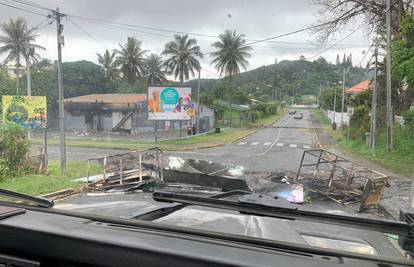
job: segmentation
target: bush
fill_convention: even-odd
[[[414,124],[414,110],[412,109],[405,112],[405,113],[403,117],[404,117],[404,123],[406,126],[410,126],[410,125]]]
[[[0,126],[0,177],[14,176],[20,173],[25,169],[25,165],[26,157],[29,151],[29,143],[23,138],[25,137],[24,132],[17,124],[4,124]]]
[[[370,127],[370,120],[368,115],[369,113],[368,107],[364,106],[365,105],[360,105],[355,108],[353,116],[351,117],[350,128],[350,137],[353,139],[365,138],[365,133],[369,131]]]

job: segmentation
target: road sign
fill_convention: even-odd
[[[354,107],[348,107],[347,109],[347,113],[350,117],[351,116],[354,114]]]

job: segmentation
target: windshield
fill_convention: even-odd
[[[414,171],[414,135],[413,82],[414,72],[412,68],[414,15],[411,1],[392,1],[390,9],[385,1],[362,2],[327,0],[276,1],[272,0],[250,1],[120,1],[60,1],[57,8],[53,1],[0,0],[0,86],[2,115],[0,121],[0,188],[54,200],[53,208],[191,228],[367,254],[401,258],[406,256],[395,235],[315,222],[282,219],[193,204],[164,203],[153,200],[153,193],[158,191],[208,197],[231,191],[258,193],[296,205],[300,210],[351,216],[359,218],[400,220],[400,208],[411,207],[411,181]],[[53,202],[1,193],[0,199],[52,208]],[[162,216],[142,215],[161,208],[169,210]]]

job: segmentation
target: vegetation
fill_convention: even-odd
[[[148,84],[151,85],[161,84],[167,81],[166,74],[166,73],[163,67],[163,62],[161,58],[161,57],[156,54],[150,54],[146,59],[145,74],[147,81]]]
[[[102,68],[105,74],[106,79],[111,80],[111,81],[116,79],[119,73],[118,72],[117,66],[115,62],[115,58],[116,56],[115,52],[111,52],[107,49],[103,55],[96,53],[98,62]]]
[[[26,157],[29,150],[29,144],[24,138],[24,132],[18,125],[14,124],[1,124],[0,127],[0,179],[6,177],[19,175],[20,174],[27,170],[25,162],[27,157]]]
[[[87,165],[85,161],[69,161],[67,164],[67,176],[60,176],[60,162],[56,161],[50,161],[48,169],[50,173],[49,175],[23,175],[14,177],[10,177],[0,180],[0,188],[6,189],[18,192],[35,196],[43,195],[65,189],[77,187],[83,182],[72,181],[77,178],[85,177]],[[101,171],[100,166],[96,165],[91,165],[91,175],[100,173]]]
[[[162,54],[167,57],[165,64],[168,74],[173,75],[175,79],[179,78],[180,84],[183,85],[184,81],[189,79],[190,75],[194,76],[194,71],[200,71],[200,64],[198,60],[199,59],[203,58],[203,54],[201,53],[200,48],[197,44],[196,39],[190,38],[185,34],[181,35],[175,35],[174,40],[166,44],[164,50]]]
[[[147,52],[141,48],[142,42],[137,40],[133,37],[128,37],[126,45],[119,44],[120,49],[118,51],[116,48],[115,52],[117,56],[115,62],[115,64],[120,66],[120,70],[122,74],[123,79],[130,84],[136,83],[140,77],[141,79],[144,75],[145,65],[145,61],[144,54]]]
[[[386,136],[386,132],[382,131],[377,137],[377,141],[375,154],[373,155],[370,149],[366,144],[365,139],[361,137],[356,138],[351,135],[351,139],[347,140],[346,130],[344,131],[337,130],[335,131],[330,128],[330,122],[326,116],[319,110],[315,110],[315,115],[328,133],[337,141],[341,148],[355,154],[406,177],[411,177],[414,172],[414,155],[412,152],[414,149],[414,140],[409,127],[399,126],[395,126],[394,129],[395,140],[394,142],[395,148],[393,152],[387,152]],[[354,129],[361,129],[357,125]],[[361,114],[365,114],[362,111]]]
[[[19,17],[16,20],[10,19],[8,23],[4,23],[0,25],[0,30],[2,31],[2,35],[0,35],[0,44],[3,44],[0,47],[0,54],[7,53],[7,55],[2,64],[6,64],[10,62],[14,62],[16,67],[16,94],[20,93],[19,92],[19,69],[21,66],[22,58],[26,59],[26,65],[30,61],[37,61],[39,55],[35,51],[35,49],[44,49],[44,48],[34,43],[37,35],[35,33],[36,28],[29,29],[28,25],[25,19]]]

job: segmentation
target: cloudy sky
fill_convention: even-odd
[[[143,48],[157,54],[161,52],[166,42],[172,39],[174,32],[182,32],[192,34],[198,41],[204,54],[212,50],[210,46],[216,40],[215,36],[227,29],[233,29],[246,35],[247,39],[254,40],[262,39],[297,30],[311,25],[317,22],[316,12],[319,7],[311,4],[309,0],[211,0],[207,1],[197,0],[141,0],[137,1],[119,0],[34,0],[30,2],[49,8],[59,7],[62,13],[73,15],[63,19],[65,42],[63,50],[63,61],[74,61],[83,59],[96,62],[96,52],[101,53],[106,49],[112,49],[117,48],[119,43],[124,43],[128,35],[143,41]],[[301,54],[310,59],[327,48],[314,45],[315,38],[309,31],[293,35],[254,45],[249,67],[251,69],[264,65],[274,64],[276,57],[278,61],[285,59],[297,59]],[[46,15],[48,11],[38,8],[16,3],[23,0],[0,0],[0,23],[19,16],[26,18],[31,26],[41,25],[37,43],[47,48],[45,52],[40,52],[41,56],[54,60],[56,56],[56,24],[47,24],[45,17],[8,7],[1,4],[13,5]],[[358,64],[363,57],[363,51],[368,49],[370,41],[364,36],[363,29],[356,32],[342,42],[340,46],[332,48],[321,54],[329,61],[334,62],[337,54],[352,53],[354,64]],[[202,77],[209,78],[217,78],[217,73],[210,63],[211,59],[208,55],[202,61]],[[135,26],[113,26],[109,22],[119,22]],[[337,36],[335,40],[339,40],[351,31],[345,29],[342,35]],[[97,18],[103,22],[91,21],[80,17]]]

